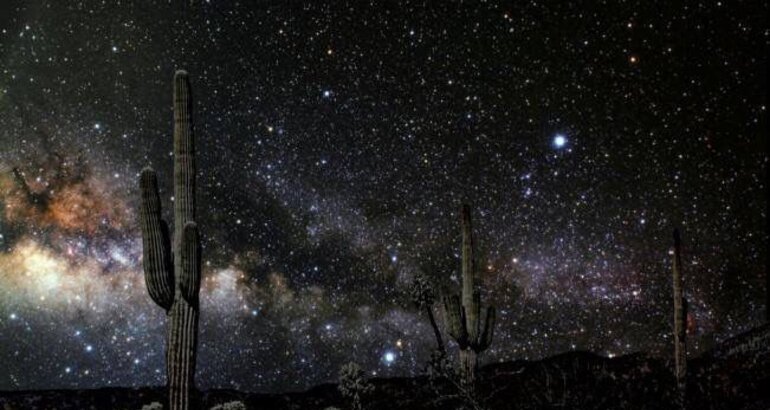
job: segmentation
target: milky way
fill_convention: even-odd
[[[668,356],[671,349],[671,231],[678,226],[683,232],[686,294],[690,302],[689,331],[693,355],[763,321],[767,249],[766,224],[766,46],[766,2],[726,2],[688,6],[642,2],[602,7],[484,2],[477,5],[369,2],[285,6],[284,2],[261,2],[251,7],[215,1],[184,8],[178,5],[148,6],[91,1],[8,1],[0,6],[0,364],[0,389],[18,389],[163,384],[165,314],[149,300],[143,281],[137,211],[139,170],[148,164],[158,170],[166,212],[171,206],[171,80],[175,68],[186,68],[193,80],[199,155],[199,213],[205,244],[198,385],[260,391],[299,389],[334,379],[340,365],[353,360],[376,376],[418,375],[431,352],[433,332],[408,295],[414,273],[424,272],[442,292],[458,288],[461,203],[472,203],[484,298],[498,308],[498,333],[483,361],[534,359],[570,350],[588,350],[611,356],[641,351]]]

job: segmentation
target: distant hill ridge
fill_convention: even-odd
[[[657,409],[674,409],[675,385],[670,359],[663,359],[640,353],[611,358],[577,350],[534,361],[516,361],[490,364],[481,368],[479,395],[484,409]],[[688,360],[688,409],[729,409],[766,410],[770,407],[770,347],[770,325],[766,324],[729,339],[699,357]],[[72,409],[85,410],[139,410],[144,404],[163,400],[166,396],[164,387],[106,388],[88,390],[0,391],[0,410]],[[420,409],[455,409],[460,404],[452,398],[446,384],[432,387],[425,376],[410,378],[371,379],[376,391],[365,401],[367,410]],[[272,394],[260,394],[218,389],[201,392],[202,409],[232,400],[244,401],[248,409],[283,409],[322,410],[332,406],[344,409],[349,407],[337,390],[335,384],[322,384],[303,392]]]
[[[770,324],[766,324],[761,326],[727,340],[720,344],[710,351],[706,352],[703,356],[712,357],[728,357],[740,354],[755,352],[767,352],[770,348]]]

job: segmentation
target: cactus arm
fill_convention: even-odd
[[[464,350],[468,348],[470,339],[468,329],[467,323],[468,323],[467,315],[465,307],[461,305],[460,308],[460,337],[458,340],[458,346]]]
[[[172,307],[174,294],[174,279],[171,268],[170,242],[167,224],[161,218],[161,210],[156,173],[150,168],[146,168],[141,173],[140,182],[141,198],[140,221],[143,243],[143,267],[145,275],[145,281],[150,295],[154,302],[167,311]]]
[[[459,320],[460,322],[459,303],[455,300],[457,296],[448,296],[443,299],[444,309],[444,316],[447,329],[450,336],[454,338],[457,338],[459,334]]]
[[[187,222],[182,235],[182,245],[181,256],[182,272],[180,273],[179,284],[182,296],[193,306],[197,306],[201,277],[201,267],[200,240],[197,226],[195,222]]]
[[[487,349],[491,343],[493,339],[494,333],[494,328],[496,316],[496,312],[494,307],[490,306],[487,310],[487,314],[483,331],[481,334],[481,338],[477,350],[477,354]]]
[[[474,333],[472,339],[477,342],[481,336],[482,332],[481,325],[482,325],[481,314],[481,298],[480,293],[477,289],[474,293],[473,302],[471,309],[474,314],[473,319],[469,319],[468,326],[474,328]]]
[[[444,299],[445,316],[448,332],[453,339],[457,342],[459,346],[463,349],[467,346],[468,336],[467,330],[465,325],[466,321],[464,309],[460,302],[460,297],[456,296],[446,297]]]

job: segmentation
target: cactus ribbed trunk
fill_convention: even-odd
[[[175,75],[174,82],[174,219],[175,226],[174,255],[183,255],[183,240],[186,224],[195,220],[195,195],[196,181],[195,152],[192,121],[192,99],[189,78],[186,72],[180,71]],[[167,353],[169,396],[171,410],[190,408],[190,398],[194,389],[194,376],[197,347],[198,319],[197,288],[194,297],[188,299],[182,294],[186,284],[179,280],[175,289],[175,302],[169,314],[170,319],[169,341]],[[183,257],[174,259],[175,271],[185,276],[189,275],[191,266],[184,266],[186,262]],[[199,276],[196,284],[199,289]]]
[[[462,302],[468,323],[475,324],[468,329],[468,334],[471,339],[476,339],[478,336],[478,317],[478,306],[475,299],[475,264],[474,245],[470,209],[467,204],[462,207],[461,223],[462,229]]]
[[[174,222],[175,226],[174,251],[178,256],[181,246],[181,234],[186,223],[195,220],[195,194],[196,182],[195,175],[196,171],[194,143],[192,121],[192,98],[190,88],[189,78],[186,72],[178,71],[174,79],[174,133],[173,137],[174,147]],[[175,264],[175,269],[179,270],[181,261],[177,260]]]
[[[167,311],[167,346],[166,355],[167,381],[169,393],[169,409],[174,410],[187,410],[193,407],[194,383],[199,315],[199,294],[201,275],[200,238],[195,220],[196,212],[195,195],[196,179],[195,156],[192,116],[192,101],[189,78],[185,71],[176,71],[174,82],[174,219],[175,229],[172,248],[167,225],[161,218],[161,206],[155,172],[149,168],[143,170],[140,181],[142,197],[140,216],[143,239],[144,258],[143,263],[148,291],[153,300]]]
[[[485,320],[482,321],[480,294],[476,288],[475,277],[475,266],[474,245],[471,220],[471,213],[469,205],[463,205],[461,212],[462,244],[462,292],[460,296],[447,297],[444,299],[445,317],[449,333],[457,343],[460,350],[460,369],[464,384],[472,392],[476,381],[476,373],[478,366],[478,355],[488,348],[493,338],[494,331],[495,313],[494,307],[488,307]]]
[[[169,396],[169,408],[174,409],[188,409],[192,407],[190,403],[194,388],[195,363],[199,315],[198,311],[183,300],[174,304],[168,315],[169,320],[168,327],[167,368]]]
[[[683,285],[681,255],[681,244],[679,231],[675,229],[674,234],[673,275],[674,320],[674,344],[675,374],[679,398],[683,405],[686,387],[686,323],[687,307],[683,292]]]
[[[468,389],[472,391],[475,385],[476,373],[478,362],[478,356],[476,352],[471,349],[466,349],[464,350],[460,350],[459,354],[460,364],[460,371],[462,376],[462,380]]]
[[[466,318],[468,338],[475,341],[478,337],[479,327],[479,305],[475,288],[475,266],[474,243],[473,237],[470,207],[464,204],[461,211],[462,245],[462,305]],[[477,355],[470,346],[460,352],[461,368],[467,385],[472,386],[475,379],[475,375],[477,367]]]

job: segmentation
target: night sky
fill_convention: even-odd
[[[0,369],[0,390],[164,384],[165,313],[148,297],[141,269],[141,242],[138,221],[138,172],[148,164],[158,170],[165,212],[172,208],[172,80],[175,69],[189,70],[194,88],[199,161],[198,220],[205,243],[197,382],[200,388],[225,387],[256,391],[296,390],[335,379],[339,366],[352,360],[376,377],[419,374],[435,343],[427,319],[410,301],[409,288],[416,272],[425,272],[439,290],[456,291],[459,285],[460,205],[472,204],[484,303],[498,307],[497,335],[483,362],[539,358],[574,349],[612,356],[642,351],[669,358],[672,348],[671,231],[682,230],[691,355],[763,322],[767,257],[767,164],[766,57],[769,39],[766,2],[588,2],[574,6],[511,2],[324,2],[206,1],[189,8],[164,2],[3,0],[0,6]],[[34,193],[26,196],[14,179],[15,167]]]

